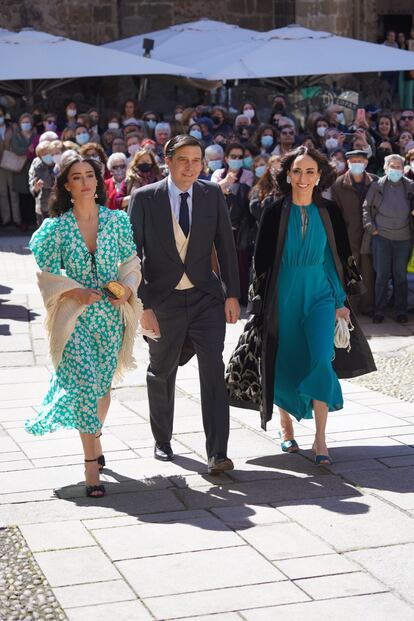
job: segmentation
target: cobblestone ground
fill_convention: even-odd
[[[379,372],[342,384],[346,407],[329,415],[328,442],[334,462],[332,468],[316,468],[311,450],[314,434],[313,420],[294,425],[301,452],[294,456],[281,453],[276,420],[263,433],[256,412],[232,409],[229,453],[235,463],[235,470],[219,477],[207,476],[197,366],[194,360],[178,371],[173,445],[177,459],[169,464],[154,461],[145,386],[146,348],[138,338],[135,350],[138,366],[114,393],[102,440],[107,463],[103,476],[108,496],[100,500],[85,498],[81,447],[76,432],[64,431],[36,439],[24,431],[24,419],[34,415],[47,389],[50,369],[43,326],[43,310],[35,279],[35,264],[26,246],[28,237],[0,237],[0,620],[77,621],[259,621],[317,619],[380,621],[414,621],[414,408],[412,404],[414,376],[414,315],[404,327],[389,318],[379,326],[362,316],[361,323],[377,359]],[[224,357],[229,356],[242,328],[242,322],[227,329]]]

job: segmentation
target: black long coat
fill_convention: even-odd
[[[250,309],[253,314],[261,314],[263,325],[260,364],[261,368],[262,396],[260,407],[263,430],[272,417],[275,376],[275,365],[278,343],[278,290],[277,281],[283,253],[291,207],[291,199],[287,197],[279,199],[265,210],[260,223],[254,257],[254,265],[255,277],[262,281],[261,292],[253,301]],[[331,202],[320,197],[315,200],[318,207],[339,276],[345,291],[349,295],[363,292],[362,282],[351,253],[346,228],[339,209]],[[376,370],[371,350],[347,299],[347,304],[351,311],[351,320],[355,329],[351,333],[351,350],[336,349],[333,367],[339,378],[356,377]],[[258,409],[258,404],[236,403],[231,398],[231,405]]]

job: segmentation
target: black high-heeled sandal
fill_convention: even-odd
[[[97,498],[101,498],[106,494],[106,490],[104,485],[102,484],[98,484],[100,485],[86,485],[85,489],[87,498],[88,497]],[[85,463],[97,462],[98,461],[95,457],[95,459],[84,459]],[[96,493],[97,492],[100,494],[96,495]]]
[[[101,454],[97,459],[99,466],[99,472],[103,472],[102,471],[106,465],[105,457],[104,454]],[[99,439],[102,435],[102,431],[97,435],[96,434],[95,439]]]

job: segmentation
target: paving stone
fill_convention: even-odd
[[[389,469],[385,472],[375,471],[348,471],[344,476],[355,485],[373,492],[380,497],[403,509],[414,509],[414,488],[413,483],[414,467],[401,467],[397,469]]]
[[[168,489],[158,491],[134,492],[129,493],[109,495],[92,503],[89,498],[77,498],[72,502],[59,499],[46,502],[21,502],[17,504],[5,504],[0,506],[0,525],[15,525],[56,521],[64,521],[72,519],[80,519],[105,518],[123,515],[140,515],[156,513],[163,511],[176,511],[184,508],[181,502]]]
[[[24,334],[13,335],[13,339],[7,336],[0,336],[0,351],[5,352],[18,352],[31,351],[31,342],[29,336]],[[2,394],[0,389],[0,395]]]
[[[236,613],[231,612],[229,613],[221,613],[219,619],[217,615],[205,615],[193,617],[185,617],[186,621],[240,621],[241,617]]]
[[[333,442],[360,440],[371,438],[385,438],[389,436],[397,436],[411,434],[414,432],[414,426],[404,419],[399,419],[400,426],[394,427],[389,427],[377,429],[372,429],[334,433],[329,436]]]
[[[25,459],[23,460],[19,460],[7,462],[0,462],[0,472],[10,472],[30,469],[35,467],[29,460]]]
[[[115,618],[118,621],[151,621],[153,618],[141,602],[137,601],[125,601],[115,603],[91,606],[87,606],[79,608],[71,608],[66,611],[69,621],[114,621]]]
[[[36,442],[21,442],[20,445],[29,458],[39,458],[83,454],[82,447],[79,437],[54,439],[48,436],[37,438]],[[127,448],[125,444],[110,434],[106,434],[105,439],[105,448],[108,450],[124,450]]]
[[[84,520],[83,523],[89,530],[103,529],[121,526],[127,526],[139,524],[166,522],[183,522],[197,519],[211,517],[208,512],[201,510],[197,510],[195,511],[176,511],[145,515],[140,517],[136,516],[123,516],[111,518],[107,518]]]
[[[408,544],[404,545],[400,545],[377,548],[369,550],[360,550],[355,552],[351,552],[346,555],[351,560],[356,562],[387,586],[409,602],[414,605],[413,574],[414,576],[414,544]]]
[[[287,517],[274,508],[264,505],[244,505],[232,507],[214,508],[211,511],[216,515],[226,524],[235,530],[242,530],[250,528],[256,525],[267,524],[271,524],[279,522],[285,522]]]
[[[212,589],[232,587],[265,582],[276,582],[285,578],[280,571],[255,551],[245,546],[235,548],[229,548],[177,554],[151,558],[120,561],[115,564],[141,599],[145,598]],[[202,614],[203,610],[196,610],[190,614]]]
[[[68,521],[63,524],[50,522],[42,524],[21,525],[20,529],[33,552],[90,546],[97,544],[80,521]]]
[[[0,384],[17,384],[37,382],[48,382],[50,378],[50,373],[48,369],[44,367],[39,367],[30,366],[26,367],[3,369],[0,370]]]
[[[238,610],[243,606],[243,617],[245,617],[245,609],[261,606],[278,606],[296,602],[302,602],[308,599],[306,595],[291,582],[285,582],[271,583],[205,591],[145,599],[145,603],[158,621],[204,614],[217,614],[217,619],[221,621],[221,613]],[[280,614],[284,615],[285,606],[276,609],[277,618]],[[268,616],[266,621],[273,618]]]
[[[310,476],[321,475],[321,470],[314,465],[313,461],[310,461],[300,454],[293,454],[289,455],[281,452],[277,448],[277,453],[260,457],[247,459],[238,459],[234,460],[235,469],[229,472],[228,476],[236,481],[244,482],[271,479],[278,479],[290,477],[306,478]],[[312,443],[314,438],[312,435],[311,441]]]
[[[366,459],[375,459],[383,457],[387,457],[414,454],[414,449],[394,439],[380,437],[380,438],[357,439],[348,441],[341,441],[331,445],[329,450],[331,456],[335,462]]]
[[[395,457],[385,458],[381,458],[379,461],[387,467],[390,468],[398,468],[406,466],[414,466],[414,455],[405,455],[407,456]]]
[[[283,608],[262,608],[258,610],[243,611],[243,616],[246,621],[268,621],[279,618],[280,613],[285,621],[297,621],[302,618],[308,621],[320,621],[324,619],[332,619],[336,621],[347,621],[351,619],[369,621],[390,621],[390,619],[400,619],[406,621],[414,620],[414,611],[409,605],[390,593],[382,593],[373,595],[365,595],[354,597],[343,597],[336,599],[283,606]]]
[[[18,451],[0,453],[0,464],[6,462],[13,462],[20,461],[25,459],[25,455],[22,451],[16,450]]]
[[[317,555],[332,552],[331,547],[321,540],[308,532],[296,523],[278,523],[270,525],[261,525],[247,530],[240,533],[244,540],[270,560]]]
[[[175,493],[188,509],[195,509],[232,506],[243,504],[260,504],[281,502],[296,499],[301,503],[303,499],[348,495],[353,496],[358,493],[353,488],[338,477],[331,475],[323,475],[316,477],[311,477],[307,479],[290,477],[278,480],[277,484],[273,481],[258,481],[246,483],[236,483],[220,487],[177,489]]]
[[[383,546],[414,541],[414,521],[402,512],[379,499],[368,495],[352,498],[337,498],[321,499],[316,506],[314,502],[307,500],[303,501],[297,506],[284,506],[276,505],[279,510],[325,540],[339,552],[362,548]]]
[[[264,433],[260,434],[246,429],[234,429],[230,435],[228,449],[228,453],[232,458],[249,457],[271,454],[275,452],[274,444]],[[204,433],[190,433],[181,436],[179,440],[197,453],[204,456],[205,454],[205,437]]]
[[[299,580],[297,579],[348,573],[355,572],[359,570],[359,566],[350,562],[344,555],[336,554],[327,554],[325,555],[299,558],[275,561],[274,564],[278,568],[292,580]]]
[[[388,469],[381,460],[371,459],[360,460],[339,462],[338,463],[334,462],[330,467],[329,465],[329,471],[338,474],[345,474],[349,471],[372,470],[383,471]],[[394,458],[397,459],[402,459],[400,458]]]
[[[132,424],[119,426],[115,425],[111,426],[111,434],[123,442],[127,446],[131,448],[149,447],[149,446],[153,447],[154,441],[150,426],[138,424],[133,425]]]
[[[19,451],[19,447],[13,440],[5,431],[1,430],[0,431],[0,453],[6,453],[15,451]],[[1,490],[1,486],[0,484],[0,488]]]
[[[388,588],[367,574],[362,572],[351,573],[295,580],[295,584],[305,591],[313,599],[328,599],[338,597],[352,596],[377,593],[388,591]]]
[[[95,583],[96,582],[119,579],[119,575],[115,568],[103,552],[97,546],[79,549],[72,549],[56,551],[40,552],[34,554],[35,557],[47,579],[52,587],[58,587],[85,583],[89,583],[92,576]]]
[[[60,587],[55,588],[54,592],[61,605],[66,609],[76,607],[97,605],[114,602],[119,602],[127,600],[135,600],[136,596],[129,586],[122,580],[112,580],[114,581],[101,582],[98,586],[93,582],[86,584],[72,586]]]
[[[242,539],[219,520],[211,516],[206,518],[191,520],[181,523],[160,523],[109,528],[100,530],[95,532],[95,537],[100,545],[112,560],[118,560],[149,557],[216,548],[224,548],[245,545]]]
[[[395,426],[396,427],[401,425],[401,422],[397,418],[381,412],[374,412],[371,414],[365,414],[362,416],[358,414],[346,416],[337,416],[329,417],[327,428],[329,434],[342,431],[352,431],[381,428],[382,427],[387,428]],[[305,421],[304,426],[313,426],[313,421]]]

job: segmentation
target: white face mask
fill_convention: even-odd
[[[245,109],[242,114],[252,120],[255,115],[255,110],[253,109]]]
[[[183,114],[180,112],[175,114],[175,119],[177,122],[181,122]]]
[[[139,150],[140,146],[137,144],[133,144],[129,146],[128,145],[127,151],[128,149],[128,153],[132,156],[133,155]]]
[[[326,148],[330,150],[335,148],[338,147],[338,140],[335,138],[329,137],[325,142]]]
[[[60,164],[62,158],[62,154],[60,153],[52,155],[52,158],[55,164],[58,165]]]
[[[321,137],[324,137],[325,134],[327,129],[325,126],[318,126],[316,130],[317,135]]]
[[[345,162],[338,160],[335,161],[335,166],[338,173],[341,174],[345,171],[346,167],[346,166]]]
[[[410,168],[414,173],[414,160],[410,162]]]
[[[119,129],[119,123],[115,121],[113,122],[108,123],[108,129],[115,130]]]
[[[68,108],[66,111],[68,117],[75,117],[77,114],[77,109],[73,108]]]

